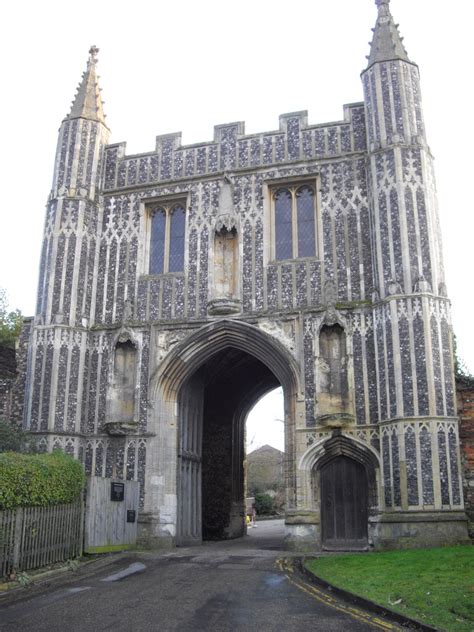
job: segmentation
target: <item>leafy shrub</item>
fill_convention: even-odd
[[[71,457],[59,451],[46,454],[28,455],[10,452],[0,453],[0,509],[10,509],[27,506],[45,506],[55,504],[70,503],[79,497],[85,481],[82,465]]]
[[[13,311],[9,310],[7,295],[4,288],[0,288],[0,344],[11,347],[14,347],[15,341],[19,336],[23,320],[21,313],[18,309]]]
[[[255,507],[258,515],[270,515],[275,513],[273,503],[273,498],[268,494],[263,493],[255,494]]]

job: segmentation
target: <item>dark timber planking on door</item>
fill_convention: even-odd
[[[321,469],[322,538],[323,547],[327,549],[367,549],[367,521],[368,517],[367,486],[367,476],[364,466],[354,460],[344,456],[340,456],[333,459]]]

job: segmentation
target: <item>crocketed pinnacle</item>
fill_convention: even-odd
[[[389,4],[390,0],[375,0],[378,10],[378,15],[376,24],[373,30],[374,34],[368,59],[368,67],[377,62],[389,61],[399,59],[406,61],[410,61],[402,41],[403,40],[398,31],[398,25],[395,24],[389,8]]]
[[[95,46],[91,46],[86,70],[83,74],[82,80],[78,87],[76,95],[72,105],[71,111],[67,117],[69,119],[83,118],[100,122],[105,124],[105,116],[103,110],[103,104],[98,83],[95,69],[97,61],[97,54],[100,50]]]

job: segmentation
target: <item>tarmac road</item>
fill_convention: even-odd
[[[114,557],[110,563],[93,564],[83,568],[77,573],[51,582],[49,586],[27,588],[20,594],[9,596],[0,604],[0,629],[6,632],[19,630],[39,632],[64,631],[71,632],[109,630],[116,632],[134,631],[193,632],[200,631],[231,632],[240,630],[266,632],[281,630],[299,632],[311,630],[338,631],[400,630],[396,625],[337,600],[332,595],[310,585],[294,571],[291,559],[281,548],[283,523],[275,520],[261,523],[244,538],[228,542],[210,543],[197,547],[178,549],[170,553],[143,553]]]

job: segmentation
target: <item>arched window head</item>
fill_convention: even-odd
[[[171,272],[184,272],[185,226],[185,206],[183,202],[174,202],[157,205],[151,208],[150,215],[149,270],[149,274],[161,274]]]
[[[291,259],[316,256],[316,215],[315,192],[314,186],[307,184],[296,186],[291,186],[277,189],[273,196],[273,215],[275,242],[275,260]]]

